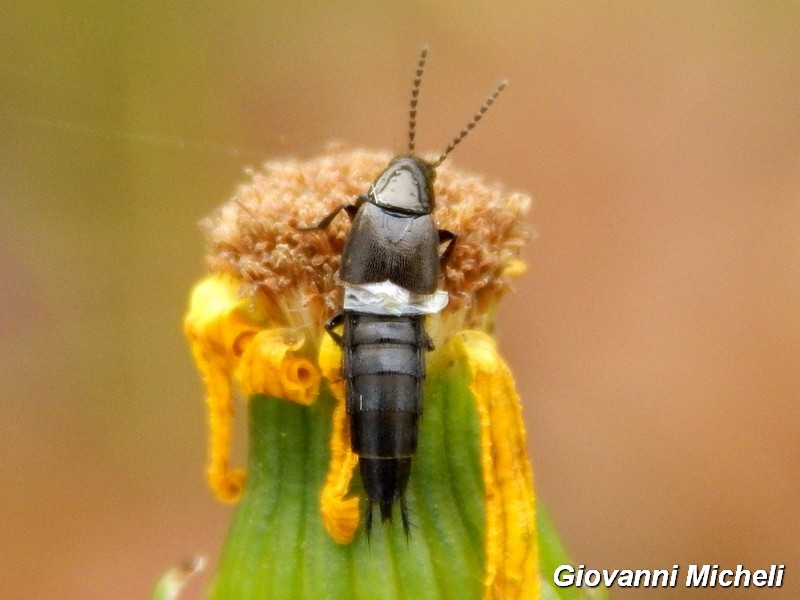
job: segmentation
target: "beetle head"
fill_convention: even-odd
[[[506,85],[505,81],[501,82],[494,91],[484,102],[468,123],[450,143],[442,154],[432,163],[415,156],[416,119],[418,99],[422,76],[428,50],[423,47],[418,63],[413,84],[409,115],[408,154],[394,158],[374,182],[366,200],[384,209],[412,215],[432,214],[434,207],[434,198],[433,185],[436,169],[450,153],[478,123]]]
[[[416,215],[429,214],[433,212],[434,202],[433,182],[435,178],[435,170],[431,164],[415,156],[400,156],[393,159],[386,168],[378,177],[373,184],[368,197],[369,201],[385,209]]]

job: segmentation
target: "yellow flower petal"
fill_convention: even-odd
[[[231,424],[234,414],[234,396],[232,379],[246,395],[262,393],[308,405],[315,400],[319,392],[320,373],[313,363],[292,353],[302,346],[304,340],[288,330],[263,328],[265,311],[258,301],[239,297],[241,282],[227,275],[212,275],[202,280],[193,290],[189,310],[184,322],[184,329],[191,343],[193,356],[202,376],[207,393],[209,440],[207,476],[211,487],[220,501],[231,502],[239,498],[247,475],[243,469],[230,470],[229,466],[232,432]]]
[[[470,388],[476,400],[481,430],[482,466],[486,499],[486,547],[485,598],[522,599],[534,599],[539,597],[539,584],[537,570],[537,545],[532,473],[531,465],[527,457],[524,426],[522,421],[520,402],[511,373],[499,354],[494,341],[488,334],[478,331],[462,331],[452,340],[455,347],[468,362],[472,378]]]
[[[225,502],[235,501],[239,496],[246,477],[243,470],[229,471],[231,424],[234,412],[233,394],[230,378],[232,356],[240,338],[247,338],[256,328],[245,323],[238,314],[238,285],[233,278],[224,276],[211,276],[201,281],[193,290],[189,310],[184,322],[184,329],[191,344],[193,356],[202,376],[207,393],[206,403],[208,408],[209,440],[207,478],[218,499]]]
[[[321,496],[321,512],[325,529],[337,543],[344,544],[352,541],[360,520],[359,500],[356,496],[346,497],[354,469],[358,463],[358,457],[352,451],[350,446],[349,423],[345,409],[344,398],[337,398],[337,404],[334,410],[332,431],[330,444],[331,454],[328,473]]]
[[[359,501],[358,497],[347,497],[349,487],[353,472],[358,463],[358,457],[351,451],[349,424],[345,407],[345,386],[341,374],[342,352],[330,336],[326,335],[321,343],[319,358],[320,369],[328,381],[337,403],[334,409],[330,447],[331,453],[328,474],[321,496],[321,511],[325,529],[338,544],[345,544],[351,542],[354,536],[360,520]]]
[[[315,401],[319,392],[320,374],[315,365],[308,360],[291,353],[303,346],[303,340],[290,330],[282,329],[270,329],[261,331],[254,335],[244,349],[235,367],[235,379],[241,390],[247,395],[262,394],[294,401],[307,406]]]
[[[238,297],[241,283],[237,278],[226,275],[211,275],[200,281],[192,292],[189,311],[184,321],[184,330],[192,345],[199,344],[228,362],[239,355],[250,336],[254,335],[261,327],[259,326],[262,316],[255,301],[251,309],[249,300]]]
[[[342,377],[341,371],[342,361],[342,353],[341,349],[327,333],[322,339],[318,358],[319,367],[323,376],[327,379],[336,398],[343,402],[345,397],[345,383]]]

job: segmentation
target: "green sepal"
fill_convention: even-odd
[[[541,600],[606,600],[610,598],[607,588],[600,586],[593,588],[559,587],[554,584],[554,573],[559,566],[573,563],[569,557],[551,521],[548,513],[540,501],[536,503],[537,534],[539,546],[539,563],[541,587]]]
[[[452,363],[439,369],[427,379],[418,451],[413,460],[411,478],[406,496],[412,525],[408,540],[403,531],[396,506],[394,522],[382,524],[376,518],[369,541],[361,524],[352,543],[337,545],[324,529],[320,511],[320,495],[328,470],[332,414],[335,400],[325,386],[318,400],[310,407],[257,395],[249,401],[250,451],[248,483],[240,501],[208,597],[213,600],[262,600],[266,598],[304,599],[435,600],[479,600],[482,595],[485,521],[480,463],[479,428],[475,405],[468,388],[469,377],[464,365]],[[364,497],[356,468],[351,493]]]
[[[207,594],[209,600],[260,600],[276,598],[295,600],[469,600],[483,597],[485,519],[483,483],[480,458],[480,432],[474,398],[469,390],[469,372],[460,361],[439,361],[426,381],[424,414],[421,421],[418,453],[414,457],[407,497],[412,525],[408,540],[403,532],[397,507],[394,522],[382,524],[377,518],[368,541],[362,522],[351,544],[337,545],[324,529],[320,509],[320,494],[329,469],[329,444],[335,400],[326,386],[311,407],[257,394],[249,400],[249,472],[247,485],[237,507],[215,576]],[[556,587],[552,580],[556,566],[570,562],[546,513],[537,505],[537,514],[542,600],[607,600],[607,591]],[[361,497],[362,515],[364,507],[363,492],[356,468],[350,492]]]

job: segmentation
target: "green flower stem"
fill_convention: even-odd
[[[212,600],[278,598],[320,600],[339,599],[400,600],[406,598],[441,600],[474,600],[482,597],[484,517],[478,422],[474,402],[468,390],[468,374],[463,365],[453,364],[439,368],[428,378],[418,452],[414,459],[407,497],[412,524],[408,541],[399,522],[381,524],[377,518],[368,542],[362,523],[352,543],[338,546],[325,531],[320,512],[320,495],[328,470],[332,414],[335,401],[327,388],[310,408],[264,396],[253,396],[249,408],[250,430],[249,480],[236,512],[209,595]],[[354,473],[353,493],[362,495],[358,473]]]
[[[293,600],[480,600],[483,594],[485,520],[483,483],[480,462],[480,432],[474,399],[469,391],[469,373],[462,363],[441,361],[433,366],[427,381],[418,452],[414,458],[407,496],[412,525],[408,540],[399,522],[381,524],[376,518],[369,542],[362,523],[352,543],[338,546],[325,531],[320,512],[320,495],[328,470],[332,414],[335,400],[326,386],[312,407],[256,395],[249,402],[250,436],[249,479],[234,518],[208,598],[212,600],[288,599]],[[604,591],[556,588],[551,575],[558,565],[570,562],[546,514],[538,510],[542,599],[608,598]],[[364,498],[356,468],[351,492]]]
[[[546,510],[542,506],[541,502],[537,502],[536,510],[537,528],[539,547],[539,561],[541,584],[541,600],[608,600],[610,597],[606,588],[601,586],[592,589],[569,587],[563,588],[555,585],[553,577],[555,570],[563,564],[574,564],[567,554]]]

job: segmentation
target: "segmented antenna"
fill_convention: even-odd
[[[468,123],[452,141],[441,155],[432,165],[433,168],[438,167],[452,150],[459,144],[481,119],[486,112],[507,85],[509,83],[505,80],[500,82],[498,86]]]
[[[427,54],[427,47],[423,46],[419,58],[414,80],[413,79],[409,116],[409,154],[413,154],[415,149],[415,134],[418,97]]]

